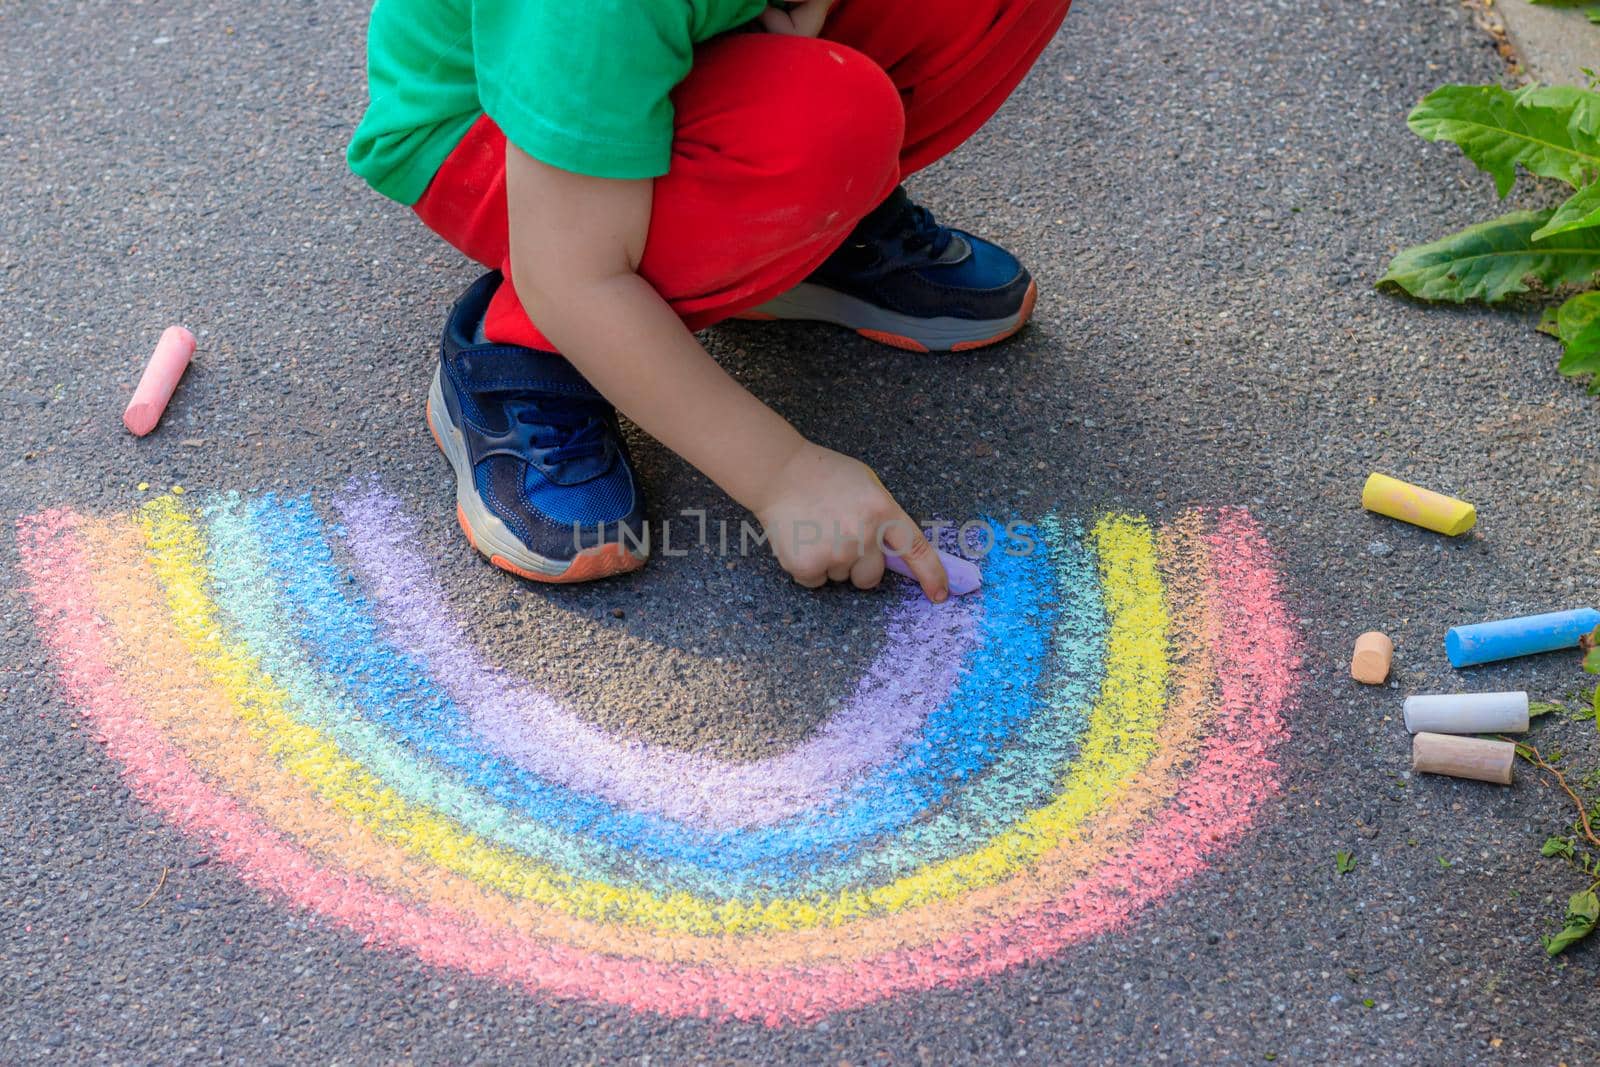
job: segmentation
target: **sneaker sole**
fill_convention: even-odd
[[[1018,332],[1032,315],[1037,299],[1037,282],[1031,280],[1020,308],[1013,316],[995,320],[975,320],[946,317],[920,318],[883,309],[859,299],[813,283],[802,283],[794,289],[754,309],[737,314],[736,318],[755,321],[792,320],[820,321],[849,328],[865,338],[897,348],[920,352],[973,350],[1001,342]]]
[[[532,552],[516,538],[503,521],[485,506],[474,490],[467,449],[459,429],[451,423],[443,397],[437,368],[426,403],[427,422],[436,444],[451,465],[456,479],[456,517],[471,546],[497,568],[532,581],[563,584],[596,580],[639,569],[647,560],[628,551],[621,543],[609,543],[582,550],[571,560],[554,560]]]

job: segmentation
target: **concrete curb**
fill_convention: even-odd
[[[1522,0],[1492,0],[1488,9],[1500,16],[1511,44],[1521,59],[1528,76],[1545,83],[1587,84],[1581,68],[1600,69],[1600,25],[1590,23],[1582,8],[1537,6]]]

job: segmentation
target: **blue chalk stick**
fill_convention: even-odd
[[[1445,640],[1446,653],[1452,666],[1458,668],[1527,655],[1576,647],[1581,636],[1600,626],[1600,610],[1585,608],[1454,627],[1448,631]]]

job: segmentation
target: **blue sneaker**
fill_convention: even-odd
[[[502,276],[494,271],[474,283],[454,305],[442,336],[440,362],[428,395],[427,416],[432,434],[456,473],[457,519],[473,547],[497,567],[534,581],[575,583],[638,569],[645,563],[643,504],[613,407],[559,354],[476,340],[484,314]]]
[[[930,211],[912,202],[901,186],[887,200],[863,219],[842,246],[798,287],[739,317],[757,319],[794,319],[822,321],[847,327],[872,340],[913,351],[961,351],[983,347],[1010,337],[1026,323],[1036,303],[1037,285],[1014,256],[993,244],[937,223]]]

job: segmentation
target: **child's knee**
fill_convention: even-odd
[[[810,40],[800,76],[786,82],[774,95],[775,122],[784,129],[783,167],[797,186],[812,193],[833,212],[858,217],[875,207],[898,178],[898,166],[905,135],[905,114],[898,91],[883,68],[858,51],[824,40]]]

